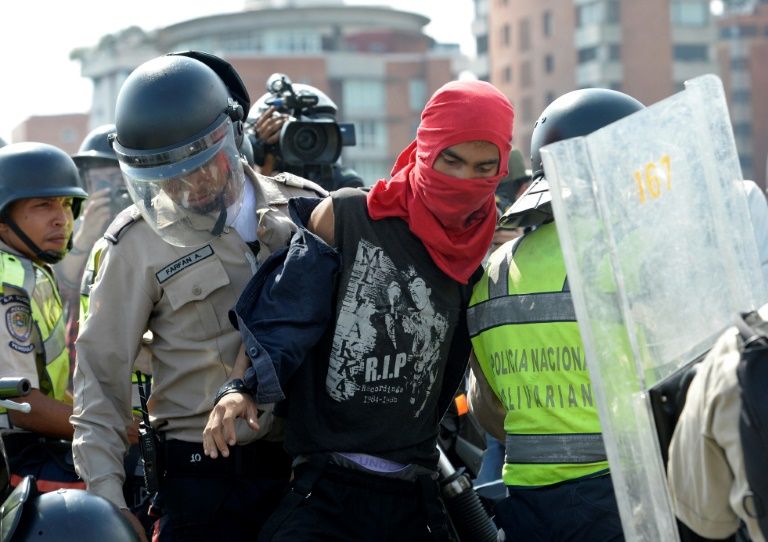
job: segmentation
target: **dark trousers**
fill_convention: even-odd
[[[286,489],[290,475],[290,459],[283,449],[282,443],[257,441],[247,445],[231,447],[230,457],[213,460],[204,455],[201,444],[170,440],[163,444],[166,474],[162,481],[157,500],[162,513],[157,540],[164,542],[208,541],[215,540],[254,540],[266,520],[275,509]]]
[[[610,475],[583,478],[550,486],[528,489],[508,488],[508,497],[496,506],[496,521],[505,532],[507,540],[521,540],[537,542],[581,541],[586,542],[624,541],[624,537]]]
[[[297,467],[291,491],[281,503],[279,508],[263,529],[259,542],[307,542],[311,541],[358,542],[433,542],[435,538],[428,528],[428,516],[447,530],[448,520],[443,506],[438,496],[436,482],[430,481],[434,489],[425,489],[425,483],[391,479],[330,464],[324,466],[321,474],[311,483],[305,484],[307,477],[316,478],[307,464]],[[294,498],[299,491],[306,496],[297,503]],[[310,491],[299,489],[311,486]]]

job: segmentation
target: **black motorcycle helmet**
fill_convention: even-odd
[[[57,263],[65,255],[40,250],[16,224],[9,220],[8,212],[11,204],[18,200],[32,198],[59,197],[73,197],[72,211],[75,219],[79,215],[83,201],[87,198],[87,193],[82,189],[78,170],[74,162],[66,152],[54,146],[42,143],[26,142],[7,145],[0,150],[0,221],[8,224],[14,232],[35,254],[39,259],[47,263]]]
[[[111,140],[132,198],[146,220],[164,240],[178,246],[191,246],[208,241],[204,234],[215,237],[221,234],[228,219],[232,219],[239,210],[244,180],[239,151],[243,135],[244,108],[249,106],[248,94],[239,77],[229,64],[215,56],[195,51],[162,56],[146,62],[134,70],[125,81],[117,97],[115,115],[116,132]],[[209,204],[204,208],[186,204],[188,199],[195,200],[195,195],[174,195],[195,184],[189,176],[206,168],[220,172],[212,176],[217,179],[223,175],[229,177],[223,187],[210,183],[212,193],[205,197]],[[210,227],[201,224],[210,218]],[[182,188],[172,188],[175,182]]]
[[[540,150],[546,145],[575,137],[585,136],[618,120],[644,108],[644,105],[634,98],[621,92],[600,88],[587,88],[566,93],[555,100],[542,112],[535,124],[531,140],[531,160],[533,181],[526,192],[513,204],[501,218],[501,224],[508,228],[534,226],[552,218],[551,197],[542,162]]]

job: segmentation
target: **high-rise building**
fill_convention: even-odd
[[[473,0],[474,8],[474,18],[472,22],[472,32],[475,39],[475,48],[476,54],[470,65],[470,70],[476,75],[479,80],[490,81],[489,64],[489,7],[491,0]]]
[[[722,76],[728,97],[732,123],[744,177],[753,179],[765,188],[768,174],[768,82],[768,0],[746,2],[726,3],[723,15],[718,21],[719,32],[718,59]]]
[[[540,112],[559,95],[574,89],[588,87],[603,87],[624,91],[649,105],[681,89],[684,81],[700,74],[717,72],[715,57],[716,25],[710,13],[709,0],[490,0],[490,80],[507,94],[516,106],[515,144],[528,156],[533,126]]]
[[[254,101],[265,92],[266,79],[274,72],[286,73],[293,82],[310,84],[327,93],[340,107],[339,120],[356,124],[357,146],[345,148],[343,158],[369,184],[387,175],[397,155],[414,137],[422,109],[430,95],[444,83],[455,78],[465,66],[457,45],[436,44],[423,30],[429,19],[418,14],[394,10],[390,7],[345,6],[338,0],[248,0],[245,11],[192,19],[150,32],[134,27],[103,37],[97,46],[77,49],[71,56],[80,62],[82,75],[93,80],[93,103],[89,124],[95,126],[113,121],[116,96],[125,78],[142,62],[167,52],[195,49],[209,52],[229,60],[241,75]]]

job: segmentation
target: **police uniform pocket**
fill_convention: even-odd
[[[230,279],[221,261],[216,256],[199,262],[189,267],[167,281],[163,286],[169,304],[179,319],[178,325],[183,325],[180,333],[199,339],[209,339],[219,334],[224,324],[229,325],[227,314],[231,304],[231,298],[222,288],[230,284]]]

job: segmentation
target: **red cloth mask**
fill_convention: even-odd
[[[480,265],[491,243],[496,223],[495,191],[498,183],[508,172],[508,157],[511,147],[514,113],[509,100],[491,84],[479,81],[455,81],[446,84],[436,92],[425,106],[416,138],[399,156],[393,168],[391,180],[380,179],[370,191],[367,198],[369,216],[374,220],[396,216],[406,221],[412,233],[421,240],[436,265],[451,278],[465,284]],[[434,170],[433,166],[442,151],[452,146],[469,141],[485,141],[495,144],[499,151],[499,171],[492,177],[465,179],[453,177]]]

